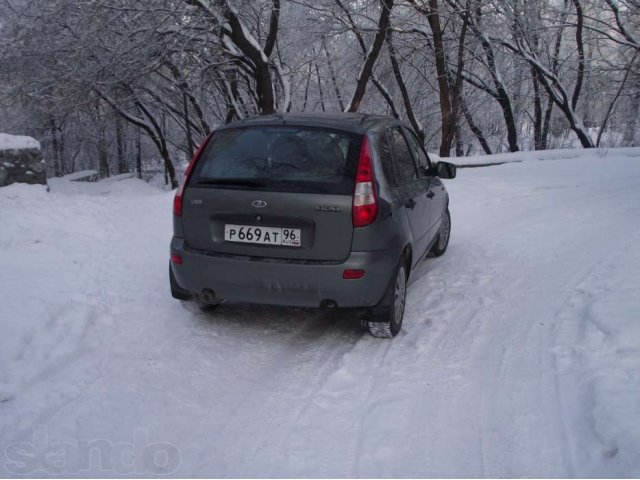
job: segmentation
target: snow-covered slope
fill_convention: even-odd
[[[123,475],[165,473],[186,476],[615,476],[640,476],[640,149],[609,152],[571,151],[543,163],[524,153],[509,157],[526,161],[491,167],[459,170],[459,178],[448,182],[453,223],[451,247],[445,257],[425,260],[412,275],[403,333],[390,342],[363,334],[350,311],[333,312],[236,304],[223,305],[215,314],[194,313],[169,297],[167,273],[172,193],[158,191],[134,179],[119,182],[96,196],[53,184],[51,194],[39,186],[12,185],[0,191],[0,472],[7,474]]]

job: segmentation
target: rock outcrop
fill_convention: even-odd
[[[31,184],[46,184],[46,172],[45,163],[40,149],[40,145],[38,141],[30,137],[0,134],[0,187],[19,182]]]

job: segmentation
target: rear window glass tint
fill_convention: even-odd
[[[393,160],[389,143],[387,135],[383,134],[380,140],[380,158],[383,169],[385,176],[389,183],[393,186],[397,186],[397,181],[396,176],[394,171]]]
[[[428,159],[423,149],[414,133],[405,128],[405,132],[411,148],[414,154],[414,156],[417,160],[419,165],[427,169],[429,168],[429,164]]]
[[[400,131],[397,127],[392,130],[392,146],[395,163],[397,167],[398,183],[400,185],[413,181],[417,179],[417,174],[413,158],[405,139]]]
[[[362,136],[346,132],[309,127],[265,126],[221,130],[214,134],[197,165],[190,184],[206,184],[220,188],[250,188],[241,181],[256,183],[251,187],[271,191],[285,191],[342,194],[352,194]],[[215,185],[217,180],[225,185]],[[235,186],[233,180],[239,180]]]

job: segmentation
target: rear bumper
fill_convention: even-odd
[[[171,243],[171,254],[177,254],[183,257],[183,265],[172,264],[173,272],[180,287],[192,293],[199,293],[206,289],[212,290],[217,297],[243,302],[306,307],[318,307],[327,301],[333,301],[340,307],[366,307],[376,305],[383,296],[399,256],[390,251],[354,252],[342,263],[319,262],[305,262],[207,253],[186,248],[183,239],[174,236]],[[342,277],[344,269],[362,269],[366,271],[363,278],[355,280],[346,280]]]

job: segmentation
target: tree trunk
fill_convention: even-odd
[[[583,148],[593,148],[594,144],[581,121],[579,119],[574,109],[571,107],[567,93],[557,76],[551,75],[537,62],[536,58],[529,54],[524,58],[537,70],[539,79],[550,97],[558,107],[562,111],[569,123],[571,128],[577,136]]]
[[[534,142],[534,150],[543,150],[542,111],[542,106],[541,101],[540,86],[536,70],[531,68],[532,79],[534,92]]]
[[[341,111],[344,111],[345,107],[343,103],[342,97],[339,89],[338,84],[332,62],[328,50],[326,46],[326,37],[323,36],[322,45],[323,50],[324,50],[328,65],[335,94]]]
[[[464,144],[462,136],[462,131],[460,128],[456,128],[455,133],[455,153],[456,157],[460,157],[464,156]]]
[[[367,53],[367,48],[361,33],[350,12],[340,0],[334,0],[344,14],[359,45],[363,55],[366,57]],[[387,90],[376,77],[375,73],[372,73],[371,78],[372,82],[384,99],[388,106],[392,116],[399,118],[398,112],[394,102]]]
[[[393,0],[381,0],[381,11],[373,43],[359,75],[354,93],[350,101],[345,109],[348,112],[357,112],[366,92],[366,86],[373,73],[373,70],[383,44],[389,25],[391,10],[393,7]]]
[[[261,47],[251,34],[249,29],[244,23],[237,11],[228,0],[220,0],[215,3],[203,0],[185,0],[189,4],[194,5],[206,13],[213,21],[216,32],[228,37],[251,65],[252,75],[255,82],[255,88],[260,112],[265,115],[275,113],[276,109],[275,94],[269,59],[277,40],[279,24],[280,4],[279,0],[272,0],[272,9],[269,24],[269,30],[265,47]],[[215,8],[222,7],[226,25],[221,25],[219,15]],[[238,54],[231,47],[231,52],[234,57]]]
[[[117,155],[118,167],[118,173],[122,174],[128,172],[128,167],[125,156],[122,120],[120,116],[116,114],[115,118],[116,136]]]
[[[548,98],[543,123],[542,136],[541,140],[542,150],[546,150],[548,147],[548,138],[550,129],[551,119],[554,104],[551,98]]]
[[[136,146],[136,165],[137,175],[139,179],[142,179],[142,162],[141,139],[141,133],[140,128],[137,129]]]
[[[183,105],[184,115],[186,130],[186,134],[187,154],[189,159],[193,158],[194,154],[194,145],[192,136],[191,125],[189,119],[189,114],[187,97],[186,93],[183,93]]]
[[[105,178],[110,176],[107,147],[106,143],[105,128],[101,126],[98,147],[98,151],[100,174],[101,178]]]
[[[256,91],[258,98],[260,111],[263,115],[275,113],[275,99],[273,82],[268,61],[263,51],[257,48],[257,45],[246,36],[246,28],[237,14],[228,4],[224,14],[231,27],[231,38],[235,45],[250,59],[254,66],[254,76],[256,84]]]
[[[441,142],[438,154],[442,157],[449,157],[452,144],[453,143],[455,130],[449,85],[447,63],[444,47],[443,31],[440,22],[437,0],[429,0],[428,6],[427,19],[433,35],[433,43],[438,84],[442,125]]]
[[[72,172],[68,171],[66,159],[66,145],[65,138],[64,129],[62,125],[60,125],[59,128],[60,141],[59,142],[59,154],[60,158],[61,170],[64,174]]]
[[[497,73],[497,68],[495,64],[495,59],[492,46],[487,42],[482,42],[486,53],[489,66],[496,90],[497,96],[496,98],[502,110],[507,132],[507,139],[510,152],[515,152],[519,151],[517,130],[510,97],[505,87]]]
[[[323,112],[325,112],[325,108],[323,92],[320,74],[319,73],[319,69],[317,64],[317,62],[315,66],[318,85],[319,95],[321,107]]]
[[[606,130],[608,121],[614,109],[614,107],[620,96],[624,88],[630,73],[631,73],[633,64],[635,60],[636,54],[630,63],[626,71],[623,79],[613,99],[609,104],[608,108],[598,132],[596,143],[596,146],[599,148],[602,136]],[[633,95],[632,98],[631,96],[633,103]]]
[[[172,188],[176,188],[180,185],[175,176],[175,169],[169,154],[164,130],[153,115],[135,95],[133,91],[125,85],[121,87],[126,90],[133,99],[133,104],[141,114],[147,119],[148,123],[140,117],[136,117],[121,108],[113,99],[106,95],[100,90],[94,87],[95,93],[111,107],[117,114],[130,123],[144,130],[145,132],[154,143],[161,155],[165,164],[165,170],[171,183]]]
[[[409,93],[403,78],[399,63],[397,59],[395,48],[393,44],[392,32],[390,29],[386,38],[390,58],[395,79],[402,96],[407,116],[414,130],[423,144],[426,136],[423,128],[416,116],[414,111]]]
[[[56,177],[62,176],[62,169],[57,131],[58,130],[54,116],[50,113],[49,118],[51,141],[54,159],[54,173]]]
[[[479,126],[475,123],[471,114],[464,102],[462,102],[461,106],[463,113],[471,131],[475,135],[483,150],[487,155],[491,155],[492,151],[488,144],[487,140]]]
[[[531,48],[531,44],[518,33],[514,35],[513,44],[503,40],[501,43],[514,53],[520,55],[522,59],[528,62],[531,67],[536,69],[538,78],[549,96],[563,113],[568,121],[571,128],[577,136],[583,148],[594,148],[594,143],[589,136],[583,123],[577,114],[576,109],[581,89],[584,72],[584,49],[582,35],[582,18],[583,14],[579,0],[571,0],[576,8],[577,19],[576,30],[576,44],[578,52],[578,62],[577,79],[570,97],[568,90],[561,80],[559,73],[557,56],[561,39],[561,33],[557,33],[555,55],[550,71],[539,58],[538,53]],[[566,18],[567,10],[566,7],[562,16]],[[565,8],[568,4],[565,0]]]
[[[309,70],[308,72],[307,79],[304,91],[304,97],[302,109],[303,112],[306,111],[308,100],[309,87],[310,85],[312,73],[312,64],[313,63],[309,62]]]
[[[638,119],[640,116],[640,77],[638,81],[637,89],[631,97],[630,113],[623,134],[623,145],[629,147],[634,146],[636,131],[638,123]]]
[[[513,152],[519,151],[518,142],[518,131],[516,125],[510,96],[504,84],[496,63],[493,45],[482,29],[482,3],[475,1],[473,10],[474,16],[470,26],[480,42],[482,48],[486,59],[486,67],[490,74],[495,91],[490,89],[482,88],[488,93],[498,102],[502,112],[507,132],[507,139],[510,151]],[[475,82],[469,82],[476,86]]]

